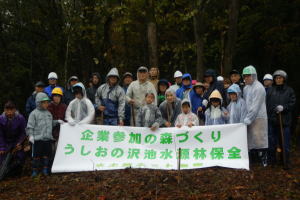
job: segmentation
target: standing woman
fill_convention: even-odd
[[[290,141],[291,137],[290,132],[292,120],[292,112],[296,102],[296,98],[294,90],[287,85],[287,73],[282,70],[277,70],[273,75],[274,79],[274,83],[272,87],[270,87],[267,93],[267,107],[269,123],[269,141],[270,159],[271,163],[275,163],[276,159],[276,149],[279,144],[281,147],[281,142],[279,141],[280,129],[280,124],[282,123],[284,135],[284,150],[287,163],[287,167],[289,168],[290,162]],[[278,121],[282,120],[281,122]]]

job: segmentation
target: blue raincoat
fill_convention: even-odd
[[[237,123],[243,123],[245,118],[247,114],[247,110],[245,101],[244,100],[241,95],[242,95],[239,85],[235,84],[232,84],[228,89],[228,93],[236,93],[238,98],[237,101],[231,101],[229,105],[227,107],[228,112],[229,110],[230,117],[229,122],[230,124]]]
[[[189,78],[190,80],[190,85],[185,86],[185,85],[182,84],[182,85],[176,92],[177,99],[178,98],[182,100],[186,98],[188,99],[189,92],[192,87],[192,78],[190,74],[188,73],[187,73],[183,75],[182,78],[183,79]]]

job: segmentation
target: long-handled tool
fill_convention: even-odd
[[[131,104],[131,115],[134,128],[136,126],[135,117],[134,106],[135,105]]]
[[[10,172],[10,168],[11,162],[13,158],[15,153],[20,150],[17,150],[17,147],[12,146],[7,153],[5,158],[2,163],[0,167],[0,181],[4,179],[6,175]],[[23,143],[27,140],[27,137],[24,137],[24,138],[20,144],[22,147]],[[19,151],[23,151],[23,146],[22,149]]]
[[[169,109],[169,105],[167,103],[167,119],[169,123],[171,123],[171,119],[169,118],[171,118]]]
[[[282,157],[283,161],[283,165],[286,170],[287,168],[287,163],[286,156],[285,147],[284,149],[285,145],[284,131],[283,128],[282,117],[281,112],[278,113],[279,119],[280,129],[281,141]]]

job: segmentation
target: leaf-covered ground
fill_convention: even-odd
[[[253,199],[300,199],[300,152],[295,152],[293,155],[293,169],[286,171],[279,166],[269,166],[264,168],[257,164],[252,166],[250,171],[221,168],[211,168],[195,170],[173,171],[143,170],[131,169],[112,171],[105,171],[78,173],[58,174],[54,174],[48,177],[41,176],[32,180],[30,176],[29,163],[24,170],[24,174],[19,178],[9,178],[4,181],[0,182],[0,200],[19,199],[29,199],[33,200],[50,199],[67,199],[95,199],[99,200],[110,199],[142,199],[211,199],[244,199],[248,200]]]

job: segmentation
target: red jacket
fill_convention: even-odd
[[[64,103],[61,103],[57,105],[52,102],[51,102],[49,106],[48,107],[49,112],[52,114],[53,118],[53,120],[64,120],[65,122],[65,114],[67,107]],[[53,128],[53,137],[57,140],[58,140],[60,129],[60,125],[58,125]]]

